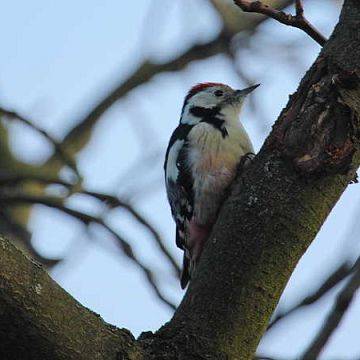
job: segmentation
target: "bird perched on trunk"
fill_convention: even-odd
[[[202,83],[193,87],[185,97],[179,125],[172,134],[166,153],[164,166],[167,194],[171,209],[172,215],[176,224],[176,245],[184,251],[181,287],[185,288],[193,273],[202,251],[205,242],[217,217],[219,209],[226,195],[226,191],[236,175],[238,165],[245,155],[253,153],[253,148],[249,137],[239,119],[239,114],[245,97],[259,85],[252,86],[242,90],[234,90],[229,86],[219,83]]]

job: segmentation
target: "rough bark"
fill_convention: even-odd
[[[275,124],[272,132],[252,164],[235,182],[230,196],[224,205],[205,249],[198,269],[181,304],[170,322],[162,327],[156,334],[144,333],[136,343],[126,331],[112,329],[92,313],[83,308],[55,284],[37,266],[22,258],[14,248],[2,240],[0,262],[0,291],[1,318],[0,343],[3,351],[19,351],[19,356],[30,353],[43,359],[116,359],[115,353],[119,352],[119,359],[231,359],[251,360],[272,313],[291,274],[297,263],[315,237],[333,207],[354,176],[360,162],[359,139],[359,124],[360,4],[359,0],[346,0],[336,29]]]
[[[62,359],[66,360],[113,359],[133,360],[138,358],[138,351],[133,338],[129,331],[122,329],[118,329],[105,323],[99,316],[82,306],[51,279],[40,265],[24,255],[7,240],[0,238],[0,358],[6,360],[23,360],[32,359],[53,360]]]

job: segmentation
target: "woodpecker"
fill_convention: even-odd
[[[183,290],[191,278],[198,262],[205,242],[217,217],[219,209],[236,174],[238,166],[246,154],[253,154],[254,150],[248,135],[240,121],[239,116],[245,97],[260,85],[256,85],[240,90],[235,90],[228,86],[220,83],[202,83],[192,87],[186,96],[183,105],[179,124],[172,134],[166,153],[164,166],[167,195],[173,218],[176,224],[176,245],[184,251],[183,258],[183,267],[180,284]]]

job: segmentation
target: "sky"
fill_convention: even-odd
[[[211,39],[220,28],[220,22],[215,13],[203,0],[189,1],[144,0],[132,1],[98,0],[56,1],[52,0],[0,1],[3,15],[0,25],[0,104],[21,113],[59,139],[110,89],[134,70],[143,59],[148,57],[155,61],[166,61],[194,43]],[[192,64],[180,73],[168,73],[159,75],[145,85],[133,91],[107,111],[96,127],[90,142],[77,158],[87,188],[130,197],[138,209],[156,225],[180,265],[181,254],[174,243],[174,228],[166,198],[162,172],[162,161],[170,134],[177,124],[184,95],[189,87],[198,82],[211,81],[227,83],[235,87],[245,87],[223,56],[215,56],[206,61]],[[38,206],[33,212],[30,223],[35,246],[46,256],[66,256],[66,260],[51,272],[51,276],[82,304],[97,312],[109,323],[127,328],[137,335],[144,331],[157,329],[171,317],[171,311],[157,299],[139,271],[120,254],[112,238],[101,229],[93,226],[87,235],[79,223],[53,210]],[[318,45],[299,31],[269,21],[260,27],[254,42],[239,55],[239,65],[246,75],[261,85],[254,94],[257,113],[247,104],[241,117],[257,151],[260,147],[274,121],[319,51]],[[360,187],[352,184],[338,203],[315,240],[298,265],[286,289],[280,306],[289,307],[302,294],[309,293],[343,255],[356,257],[360,251],[357,241],[360,226],[353,220],[359,213]],[[299,354],[312,339],[332,305],[334,296],[341,286],[310,310],[278,326],[260,345],[260,352],[289,359]],[[145,231],[137,226],[123,210],[115,210],[108,215],[109,223],[127,238],[141,259],[155,267],[163,290],[174,302],[179,303],[183,295],[177,280]],[[320,359],[360,359],[360,345],[358,338],[360,319],[360,301],[358,296]],[[19,125],[10,125],[12,150],[20,160],[40,164],[52,153],[51,146],[36,133]],[[306,14],[327,37],[338,19],[339,8],[328,0],[304,1]],[[93,202],[77,196],[68,205],[96,214],[104,210]]]

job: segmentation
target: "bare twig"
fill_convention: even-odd
[[[333,271],[328,277],[311,295],[307,296],[301,301],[296,305],[286,311],[279,313],[270,323],[267,330],[269,330],[273,327],[278,323],[286,318],[290,315],[304,307],[308,306],[313,304],[320,299],[325,295],[332,289],[349,275],[353,270],[353,269],[348,262],[344,262]]]
[[[25,124],[39,133],[49,141],[53,146],[55,150],[55,156],[57,156],[68,166],[72,169],[79,179],[82,179],[79,172],[75,161],[66,150],[62,144],[56,140],[48,133],[33,123],[29,120],[17,113],[16,112],[7,110],[1,107],[0,110],[0,114],[4,115],[5,118],[17,120]]]
[[[276,20],[281,23],[294,27],[301,29],[320,45],[323,46],[327,40],[304,16],[304,12],[301,0],[296,0],[296,14],[295,16],[273,8],[265,4],[260,1],[242,0],[234,0],[234,3],[241,8],[244,12],[252,12],[266,15]]]
[[[331,336],[335,331],[338,327],[344,315],[348,309],[356,293],[360,286],[360,257],[356,263],[354,268],[354,272],[351,278],[348,283],[344,288],[339,294],[336,299],[335,303],[332,309],[324,323],[321,329],[304,354],[302,360],[317,359],[320,354]]]
[[[121,250],[126,256],[129,259],[139,268],[143,271],[147,280],[159,299],[173,310],[175,310],[176,306],[162,294],[157,284],[152,271],[137,258],[132,249],[131,245],[114,230],[100,218],[75,210],[63,205],[63,199],[58,197],[50,196],[40,196],[24,194],[0,194],[0,203],[16,205],[17,204],[39,204],[59,210],[76,219],[86,225],[90,225],[91,223],[99,225],[109,232],[117,241],[117,244]]]
[[[126,210],[134,217],[136,221],[147,229],[150,233],[155,241],[156,244],[165,256],[172,266],[177,277],[181,276],[180,275],[180,269],[177,263],[168,250],[165,245],[159,233],[151,223],[146,219],[128,203],[121,200],[117,197],[110,195],[96,192],[88,191],[82,191],[81,193],[91,196],[103,202],[108,206],[113,208],[116,207],[120,207]]]

